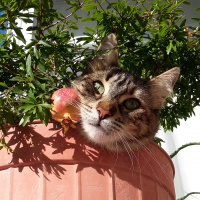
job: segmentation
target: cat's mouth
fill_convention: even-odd
[[[96,119],[95,121],[93,117],[93,120],[87,120],[85,119],[82,123],[82,125],[84,132],[83,132],[86,137],[91,141],[100,145],[107,146],[105,145],[110,145],[111,141],[112,143],[113,136],[113,132],[110,126],[111,126],[108,121],[104,121]]]
[[[103,134],[109,135],[107,134],[109,134],[107,130],[102,126],[100,122],[99,122],[95,124],[91,123],[88,124],[90,125],[97,129]]]

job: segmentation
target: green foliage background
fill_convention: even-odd
[[[199,105],[200,99],[200,65],[200,30],[196,27],[185,27],[186,20],[180,6],[186,3],[189,7],[191,2],[183,0],[156,0],[150,3],[146,0],[132,0],[131,4],[124,0],[116,0],[112,1],[104,0],[78,0],[70,1],[66,0],[66,15],[56,11],[52,0],[1,0],[0,5],[0,11],[5,11],[0,17],[0,29],[7,30],[6,34],[0,33],[0,126],[4,134],[0,138],[1,148],[7,147],[4,140],[6,133],[4,126],[8,123],[12,124],[19,123],[24,127],[29,120],[40,119],[43,123],[47,124],[51,117],[49,110],[51,108],[50,101],[51,94],[59,88],[70,86],[70,82],[76,78],[78,73],[84,71],[88,62],[96,55],[95,48],[86,48],[85,45],[92,42],[93,46],[97,47],[101,40],[109,33],[115,33],[118,40],[118,46],[120,57],[120,65],[135,74],[144,78],[151,78],[173,67],[178,66],[181,68],[181,75],[175,87],[174,94],[175,101],[169,99],[161,113],[161,124],[165,130],[171,130],[178,125],[180,119],[186,119],[192,115],[195,106]],[[26,42],[24,34],[16,20],[19,19],[28,24],[28,29],[34,37],[30,43]],[[80,24],[84,26],[85,31],[82,33],[82,37],[76,38],[74,32],[79,28]],[[95,22],[95,27],[88,26],[89,22]],[[193,18],[196,22],[200,23],[200,18]],[[35,12],[29,12],[32,7]],[[200,8],[196,8],[195,11],[199,12]],[[23,44],[18,44],[19,39]],[[6,22],[10,23],[6,27]]]

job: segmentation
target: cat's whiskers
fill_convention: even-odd
[[[114,135],[113,133],[115,140],[114,139],[116,148],[114,149],[116,149],[115,153],[117,154],[116,159],[114,166],[116,165],[118,158],[118,152],[119,152],[117,139],[116,138],[116,133],[114,131]],[[113,144],[114,146],[114,143]]]
[[[86,113],[87,112],[84,110],[88,110],[85,108],[88,108],[88,106],[83,103],[79,101],[78,101],[72,97],[69,93],[63,92],[73,99],[74,100],[70,102],[69,100],[69,103],[70,105],[78,109],[79,111],[82,107],[82,111]],[[69,112],[69,114],[75,114],[81,116],[81,113],[80,112],[74,113]],[[74,119],[76,120],[75,117]]]
[[[166,172],[162,166],[160,164],[158,160],[151,150],[143,143],[139,140],[136,138],[135,137],[135,136],[130,133],[126,131],[126,133],[128,133],[141,147],[142,148],[146,150],[147,152],[153,159],[158,165],[168,180],[169,177],[168,177]],[[144,159],[145,158],[149,165],[152,170],[153,171],[154,171],[151,166],[149,162],[148,161],[144,155]],[[142,155],[142,152],[141,153]],[[155,175],[156,177],[156,174]]]
[[[77,108],[78,109],[80,109],[81,106],[84,106],[89,107],[87,105],[73,98],[69,93],[65,92],[64,93],[70,97],[70,98],[74,100],[70,102],[70,106],[71,105]]]
[[[127,144],[129,147],[130,150],[131,148],[131,155],[132,153],[135,158],[139,167],[140,174],[141,174],[141,170],[140,163],[136,155],[135,154],[135,153],[132,149],[128,143],[127,141]],[[133,141],[129,138],[125,138],[123,135],[124,140],[126,141],[128,140],[126,139]],[[132,156],[132,161],[133,161],[133,157]],[[137,150],[138,152],[138,148],[137,146]],[[133,163],[133,162],[132,162],[132,163]]]
[[[125,148],[125,149],[127,152],[131,162],[131,167],[133,167],[133,159],[132,154],[133,152],[131,148],[130,147],[130,146],[126,140],[123,136],[123,134],[122,136],[119,132],[118,134],[119,136]]]
[[[158,165],[167,179],[170,178],[167,175],[167,174],[163,167],[162,167],[157,159],[148,147],[144,144],[135,138],[131,133],[127,132],[129,134],[139,143],[140,143],[142,149],[143,147],[147,152],[153,159]],[[142,152],[141,150],[140,153],[144,158],[149,166],[151,170],[154,174],[161,187],[163,187],[163,185],[160,179],[153,168],[152,167],[148,160],[147,159]],[[134,157],[136,158],[138,165],[139,163],[139,167],[141,170],[140,166],[139,161],[136,156]],[[140,169],[140,173],[141,175],[141,171]]]

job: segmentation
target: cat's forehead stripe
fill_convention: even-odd
[[[117,73],[118,74],[124,71],[122,70],[124,69],[118,68],[112,68],[110,71],[110,73],[109,71],[105,79],[106,81],[110,81],[108,80],[113,77],[114,75],[115,77]]]
[[[123,87],[128,87],[131,83],[132,82],[133,82],[132,78],[131,78],[125,73],[121,73],[123,74],[119,74],[119,76],[117,78],[116,87],[120,87],[118,88]]]
[[[125,93],[133,94],[134,90],[135,86],[136,88],[134,77],[126,72],[125,71],[121,71],[117,74],[115,74],[115,78],[114,76],[109,82],[110,90],[112,92],[112,96],[113,98],[119,96],[123,95]]]

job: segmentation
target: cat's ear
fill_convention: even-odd
[[[103,59],[108,64],[106,65],[111,65],[118,66],[118,50],[116,49],[117,45],[117,40],[116,36],[112,33],[112,34],[107,35],[103,40],[97,50],[100,51],[104,51],[106,52],[102,54],[104,55],[98,56],[99,59]]]
[[[173,88],[179,76],[180,72],[180,68],[176,67],[175,67],[158,76],[154,78],[149,81],[150,87],[150,92],[153,99],[152,100],[152,107],[155,109],[162,109],[165,99],[167,98],[169,94],[173,92]]]

